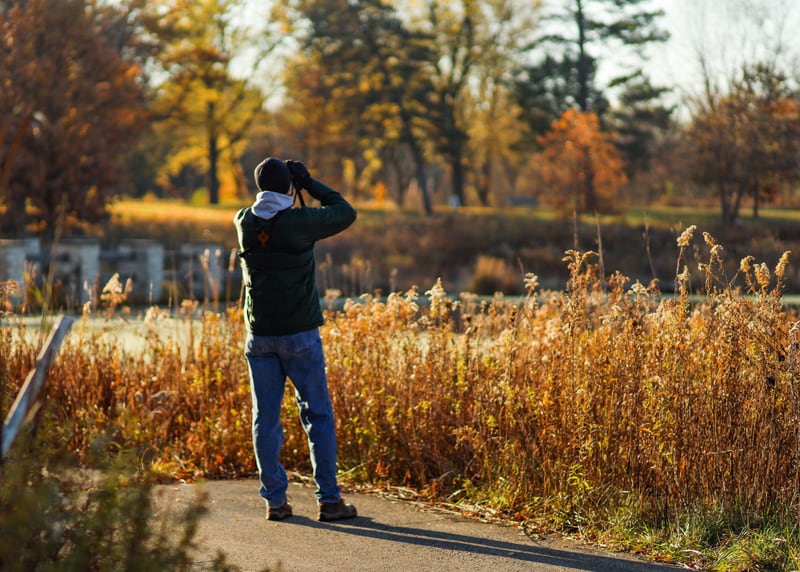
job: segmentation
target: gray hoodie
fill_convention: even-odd
[[[289,194],[280,193],[269,191],[264,191],[258,192],[256,199],[252,206],[253,213],[260,218],[267,220],[271,219],[276,214],[281,211],[291,207],[294,203],[295,197],[295,191],[291,187]]]

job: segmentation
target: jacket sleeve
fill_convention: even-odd
[[[318,180],[314,180],[307,190],[311,196],[319,200],[322,206],[318,208],[306,207],[303,214],[307,217],[314,234],[314,240],[319,240],[336,234],[346,229],[356,220],[357,212],[347,200],[338,192]]]

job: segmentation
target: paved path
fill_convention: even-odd
[[[566,540],[533,541],[518,528],[488,524],[440,511],[422,510],[414,503],[387,499],[376,495],[354,494],[345,495],[345,499],[357,506],[360,515],[355,519],[333,523],[321,523],[316,520],[316,505],[311,487],[300,484],[290,484],[289,495],[295,516],[279,522],[266,521],[264,504],[258,496],[257,480],[236,481],[213,481],[197,485],[168,485],[159,487],[157,497],[161,506],[179,507],[193,499],[199,490],[207,492],[209,512],[201,522],[197,538],[201,548],[194,569],[206,569],[219,548],[227,555],[227,561],[247,572],[268,569],[288,572],[357,571],[454,571],[465,572],[504,571],[626,571],[663,572],[674,567],[646,563],[628,556],[611,554]]]

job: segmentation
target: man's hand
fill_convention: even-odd
[[[301,161],[288,160],[285,162],[290,173],[293,184],[297,189],[308,189],[313,181],[309,171]]]

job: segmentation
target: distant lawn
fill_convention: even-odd
[[[355,295],[378,288],[385,292],[405,289],[414,284],[426,290],[440,277],[449,292],[471,291],[490,295],[498,289],[512,295],[521,292],[523,273],[534,272],[544,288],[561,289],[568,279],[564,253],[570,249],[602,251],[603,270],[607,276],[617,271],[632,279],[647,283],[656,276],[668,290],[675,277],[678,235],[690,225],[696,225],[695,250],[691,251],[693,273],[706,255],[703,232],[709,232],[725,249],[725,260],[729,276],[735,276],[741,259],[750,255],[772,267],[786,250],[794,251],[800,240],[800,211],[787,209],[761,209],[759,220],[752,219],[751,209],[743,209],[741,223],[723,228],[717,207],[632,207],[617,213],[571,217],[542,207],[437,207],[432,217],[413,211],[355,202],[360,216],[351,229],[319,244],[317,252],[323,286]],[[169,249],[176,249],[186,242],[209,241],[231,250],[238,247],[232,222],[235,212],[250,201],[212,206],[175,201],[119,200],[110,207],[112,218],[106,237],[112,243],[131,238],[147,238],[161,241]],[[787,292],[800,293],[800,272],[796,269],[799,252],[795,252],[787,279]]]
[[[189,222],[198,222],[231,223],[234,213],[245,205],[243,204],[197,205],[177,200],[147,200],[126,199],[115,201],[110,207],[112,218],[126,221],[159,221],[179,219]]]
[[[215,205],[200,205],[172,199],[121,199],[110,205],[111,216],[124,221],[159,221],[180,219],[186,222],[229,223],[236,210],[248,205],[249,201],[231,202]],[[647,223],[654,226],[670,227],[676,225],[720,225],[719,207],[671,206],[652,206],[648,207],[633,207],[613,214],[600,214],[598,218],[601,225],[622,223],[637,226]],[[543,207],[485,207],[469,206],[458,208],[440,206],[435,208],[435,214],[461,214],[473,216],[496,216],[502,214],[516,219],[527,218],[534,220],[556,220],[560,218],[571,221],[571,216],[564,217],[552,209]],[[744,207],[740,212],[741,221],[746,224],[773,223],[800,224],[800,209],[785,209],[769,208],[761,209],[757,220],[752,218],[752,210]],[[368,218],[382,218],[388,215],[395,217],[402,216],[417,218],[423,215],[418,211],[381,208],[372,204],[356,203],[360,216]],[[594,224],[596,217],[592,214],[583,214],[578,217],[580,222]]]

